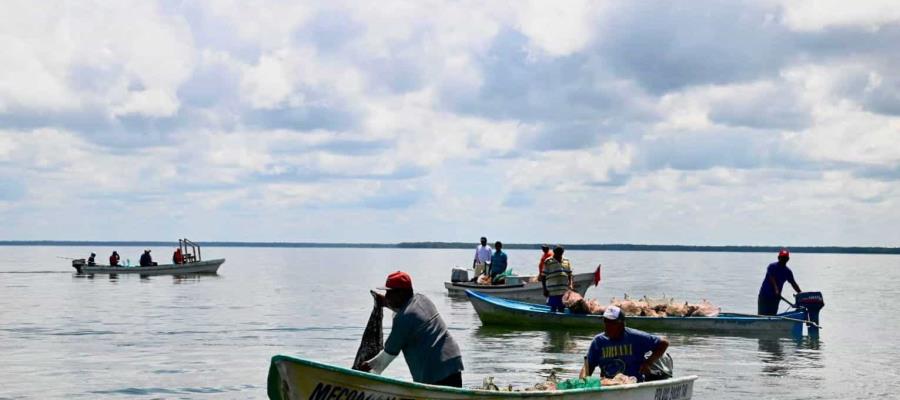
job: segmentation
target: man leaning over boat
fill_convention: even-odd
[[[384,345],[384,349],[378,355],[362,364],[360,369],[380,374],[402,351],[414,382],[443,386],[462,387],[461,373],[463,366],[460,350],[432,301],[420,293],[414,293],[410,276],[401,270],[388,275],[385,286],[377,289],[386,291],[380,302],[395,312],[391,331]]]
[[[657,362],[664,356],[669,344],[668,339],[625,326],[625,314],[618,306],[609,306],[603,314],[604,332],[594,338],[584,359],[584,363],[580,373],[582,379],[592,375],[596,368],[600,368],[600,373],[603,378],[611,379],[620,374],[636,378],[638,382],[668,378],[672,377],[671,359],[666,356],[668,362],[664,363]],[[649,358],[645,356],[647,352],[652,352]]]

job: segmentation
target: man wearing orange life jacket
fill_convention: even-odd
[[[183,264],[184,262],[184,257],[180,247],[174,252],[173,257],[173,263],[176,264]]]
[[[543,275],[544,265],[545,262],[548,258],[553,257],[554,253],[550,249],[548,245],[545,244],[541,246],[542,253],[539,264],[538,268],[538,272],[539,277]]]

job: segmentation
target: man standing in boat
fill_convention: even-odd
[[[480,246],[477,246],[473,263],[474,275],[473,281],[476,281],[481,274],[489,273],[488,267],[491,261],[492,253],[492,249],[487,243],[487,237],[480,237]]]
[[[490,271],[491,284],[501,283],[505,283],[504,279],[497,280],[497,277],[504,273],[507,270],[508,260],[506,253],[502,251],[502,243],[496,240],[494,248],[495,250],[491,258]]]
[[[767,272],[758,294],[758,315],[776,315],[778,311],[778,306],[782,298],[782,291],[785,281],[790,282],[794,289],[798,294],[801,290],[794,278],[792,271],[788,268],[787,263],[790,258],[788,249],[782,249],[778,255],[778,261],[768,265]]]
[[[653,380],[655,376],[651,376],[651,366],[664,355],[669,345],[668,339],[653,335],[639,330],[625,327],[625,314],[618,306],[609,306],[603,314],[604,332],[594,338],[585,357],[579,377],[583,379],[593,374],[595,368],[600,367],[602,377],[611,378],[620,373],[637,378],[638,381]],[[649,357],[645,358],[646,352],[652,352]]]
[[[541,278],[544,296],[548,298],[547,305],[551,307],[551,312],[562,312],[566,309],[562,299],[564,294],[569,290],[574,290],[572,271],[570,263],[568,259],[563,258],[564,250],[562,246],[557,245],[553,251],[553,255],[545,260],[543,271]]]
[[[453,387],[462,387],[461,373],[463,366],[460,350],[434,305],[426,296],[413,292],[411,278],[406,272],[396,271],[388,276],[385,286],[377,289],[387,291],[378,301],[395,312],[391,331],[384,345],[384,349],[377,355],[361,365],[362,370],[381,374],[397,355],[402,351],[414,382]]]

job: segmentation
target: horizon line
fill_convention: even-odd
[[[796,253],[872,254],[900,254],[900,247],[874,246],[783,246],[761,245],[687,245],[653,244],[603,243],[590,244],[586,243],[575,243],[571,244],[561,243],[564,247],[570,250],[633,251],[732,252],[776,252],[784,248]],[[238,241],[208,241],[196,243],[208,247],[248,247],[271,248],[363,248],[436,249],[468,249],[478,244],[469,242],[437,241],[399,242],[388,243],[360,242],[260,242]],[[0,246],[133,246],[177,246],[178,241],[156,241],[152,240],[130,241],[110,241],[98,240],[94,241],[74,240],[0,240]],[[542,243],[508,243],[503,246],[508,249],[539,249]]]

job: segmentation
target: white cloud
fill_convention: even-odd
[[[603,9],[603,2],[588,0],[571,1],[555,3],[536,0],[531,0],[520,4],[518,15],[518,22],[523,33],[527,35],[536,48],[552,56],[565,56],[582,50],[591,40],[595,33],[595,19]]]
[[[151,2],[122,2],[108,4],[86,2],[53,4],[45,3],[43,7],[36,7],[32,2],[5,2],[0,17],[0,43],[6,51],[0,54],[0,62],[5,66],[0,73],[0,110],[12,108],[41,111],[81,110],[97,105],[108,108],[111,115],[134,114],[153,116],[169,116],[178,108],[175,91],[188,77],[193,67],[193,49],[189,28],[180,17],[163,15]]]
[[[867,29],[875,29],[888,24],[900,22],[900,9],[895,1],[889,0],[867,0],[855,2],[851,5],[845,1],[837,0],[787,0],[782,3],[785,24],[792,29],[803,31],[815,31],[833,27],[857,26]]]

